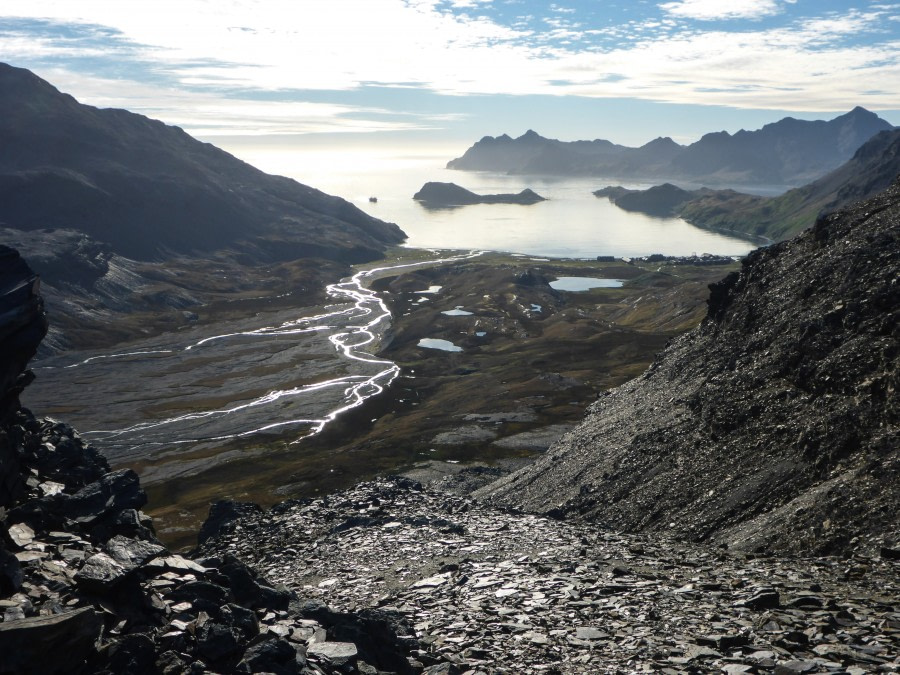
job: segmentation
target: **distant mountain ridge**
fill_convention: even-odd
[[[709,133],[690,145],[682,146],[667,137],[658,138],[638,148],[627,147],[602,140],[566,142],[542,137],[532,130],[515,139],[505,134],[498,137],[486,136],[469,148],[462,156],[447,163],[448,169],[498,171],[516,174],[589,175],[629,178],[677,180],[694,182],[705,181],[718,184],[782,184],[801,185],[820,177],[849,160],[857,149],[878,132],[894,129],[891,124],[864,108],[857,107],[849,112],[828,121],[805,121],[788,117],[753,131],[742,130],[732,135],[725,131]]]
[[[775,240],[785,239],[812,225],[818,216],[845,207],[858,200],[871,197],[888,187],[900,174],[900,129],[878,133],[857,150],[849,161],[825,176],[802,187],[793,189],[777,197],[765,197],[740,193],[733,190],[685,190],[668,183],[643,190],[629,190],[618,186],[604,188],[593,193],[599,197],[607,197],[621,208],[661,217],[680,217],[697,226],[742,235],[753,235]]]
[[[195,140],[179,128],[123,110],[97,108],[81,104],[27,70],[0,63],[0,220],[6,227],[26,231],[49,228],[66,228],[81,231],[119,254],[142,260],[160,259],[172,252],[188,254],[236,246],[256,260],[279,260],[302,257],[319,257],[354,262],[378,257],[386,245],[399,243],[405,236],[397,226],[374,219],[346,201],[283,177],[268,175],[209,144]]]

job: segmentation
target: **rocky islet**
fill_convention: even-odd
[[[479,195],[454,183],[438,182],[428,182],[412,197],[424,206],[431,208],[445,208],[479,204],[511,204],[530,205],[546,200],[529,188],[524,189],[518,193]]]

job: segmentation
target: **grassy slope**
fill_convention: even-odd
[[[780,196],[768,198],[727,191],[715,191],[685,203],[679,210],[678,215],[695,225],[706,228],[766,237],[773,240],[784,240],[811,226],[819,215],[842,208],[857,200],[867,198],[886,188],[900,173],[900,130],[881,132],[860,148],[851,160],[830,174],[805,186],[791,190]]]

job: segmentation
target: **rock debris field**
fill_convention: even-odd
[[[620,535],[537,516],[487,508],[466,497],[432,491],[407,478],[369,482],[325,499],[287,502],[266,512],[244,507],[242,517],[220,525],[218,533],[203,545],[205,555],[231,554],[254,566],[272,584],[285,584],[303,598],[316,599],[337,610],[354,612],[373,607],[399,616],[395,626],[419,642],[408,656],[412,667],[434,673],[629,673],[633,672],[822,673],[898,672],[900,668],[899,549],[843,558],[775,558],[675,543],[658,536]]]
[[[335,673],[411,672],[407,659],[408,647],[398,640],[389,615],[375,611],[346,615],[302,598],[284,588],[275,588],[233,556],[185,557],[169,551],[154,536],[151,519],[138,510],[147,501],[135,473],[128,469],[110,471],[105,459],[81,440],[70,426],[50,420],[39,421],[20,410],[8,425],[0,425],[0,504],[11,504],[9,511],[0,510],[0,600],[0,674],[105,673],[137,675],[196,673],[276,673],[280,675],[319,675]]]

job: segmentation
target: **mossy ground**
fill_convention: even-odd
[[[378,474],[395,473],[430,460],[488,463],[534,454],[527,444],[496,443],[520,433],[563,423],[577,423],[598,393],[641,374],[670,338],[697,325],[704,315],[708,284],[721,278],[735,266],[700,267],[533,259],[490,253],[467,261],[375,274],[371,283],[386,299],[396,319],[381,342],[379,354],[400,364],[403,374],[382,394],[330,424],[322,434],[296,442],[286,436],[237,440],[214,451],[200,447],[177,452],[177,461],[191,470],[149,485],[149,511],[159,522],[163,539],[173,546],[188,546],[211,501],[227,497],[269,505],[288,498],[323,494]],[[585,276],[623,279],[622,288],[600,288],[578,293],[554,291],[547,282],[559,276]],[[459,353],[418,347],[421,338],[443,338],[463,348]],[[434,257],[432,253],[398,249],[387,258],[394,264]],[[458,306],[473,314],[464,317],[441,314]],[[212,453],[228,452],[228,461],[213,461]],[[436,294],[418,293],[432,286],[442,286]]]

